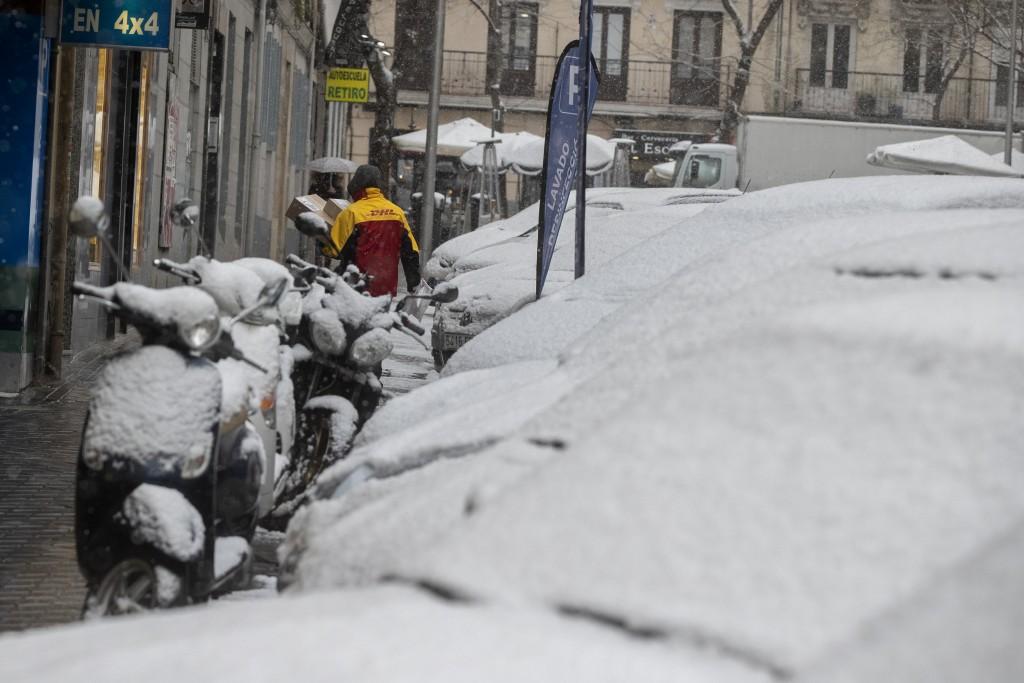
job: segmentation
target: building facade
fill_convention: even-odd
[[[763,34],[753,59],[750,81],[740,108],[744,114],[770,114],[990,128],[1001,126],[1007,112],[1008,54],[974,25],[959,25],[956,17],[963,0],[782,0]],[[730,97],[741,53],[740,31],[721,0],[595,0],[593,49],[602,78],[590,131],[603,137],[626,136],[639,140],[634,155],[635,179],[653,163],[664,160],[664,148],[676,139],[702,140],[714,134]],[[492,0],[478,8],[467,0],[448,0],[440,122],[470,116],[487,125],[491,119],[490,84],[499,84],[506,131],[524,130],[543,136],[548,95],[559,52],[578,32],[578,4],[572,0]],[[373,3],[369,22],[375,37],[391,45],[399,88],[395,125],[402,131],[425,127],[434,32],[435,0],[381,0]],[[346,150],[356,160],[366,159],[373,104],[353,107]],[[745,27],[757,26],[772,3],[768,0],[737,1],[735,14]]]
[[[277,258],[302,248],[298,234],[286,226],[284,214],[290,200],[308,189],[306,165],[314,149],[317,82],[315,33],[320,29],[319,6],[304,0],[265,0],[265,15],[260,15],[261,3],[248,0],[209,0],[206,28],[174,28],[168,51],[61,45],[57,39],[60,25],[48,25],[45,0],[21,0],[5,4],[0,15],[5,40],[30,17],[39,17],[8,48],[6,64],[21,63],[35,76],[31,97],[18,88],[18,110],[0,124],[0,133],[27,158],[3,170],[0,185],[23,199],[15,219],[4,224],[4,266],[10,264],[11,287],[3,295],[4,325],[0,333],[0,392],[19,391],[37,374],[60,372],[61,357],[116,334],[116,320],[95,303],[70,297],[70,283],[76,279],[104,285],[121,279],[117,259],[127,266],[130,281],[155,287],[176,284],[151,264],[156,257],[182,261],[202,252],[224,260],[253,254]],[[103,199],[110,216],[110,234],[118,258],[105,254],[96,241],[79,241],[67,235],[66,218],[71,202],[81,194]],[[171,222],[168,209],[186,197],[202,209],[199,225],[187,231]]]

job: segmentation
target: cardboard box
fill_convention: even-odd
[[[340,199],[330,199],[326,201],[323,211],[329,218],[328,223],[333,225],[333,223],[341,212],[350,205],[350,202]]]
[[[308,195],[295,197],[287,210],[285,215],[289,219],[293,220],[298,217],[301,213],[308,212],[313,212],[319,215],[330,224],[334,221],[324,212],[325,200],[317,194]]]

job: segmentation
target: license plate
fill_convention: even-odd
[[[470,337],[469,335],[453,333],[443,333],[442,342],[443,350],[456,350],[469,341]]]

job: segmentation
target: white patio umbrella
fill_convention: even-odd
[[[522,131],[510,133],[500,133],[495,136],[502,141],[495,146],[498,167],[503,170],[508,168],[511,164],[510,155],[525,144],[544,139],[529,132]],[[477,145],[463,154],[460,158],[460,162],[468,168],[479,168],[483,163],[484,147],[482,138]]]
[[[541,138],[537,140],[528,142],[520,147],[509,155],[512,169],[522,175],[532,176],[540,174],[542,169],[545,147],[545,139]],[[587,138],[587,175],[597,175],[610,169],[614,161],[615,145],[608,141],[588,133]]]
[[[458,157],[476,146],[476,141],[491,138],[491,129],[470,118],[464,118],[437,127],[437,156]],[[422,129],[394,137],[392,143],[396,149],[403,152],[424,153],[426,144],[426,130]]]

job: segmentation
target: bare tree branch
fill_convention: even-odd
[[[477,0],[468,0],[480,13],[487,20],[490,31],[496,36],[501,36],[501,30],[494,22],[488,11],[484,10]],[[500,1],[498,5],[500,8]]]
[[[746,28],[743,21],[739,15],[735,6],[733,0],[721,0],[724,8],[726,12],[730,17],[736,30],[738,36],[741,42],[745,40]]]

